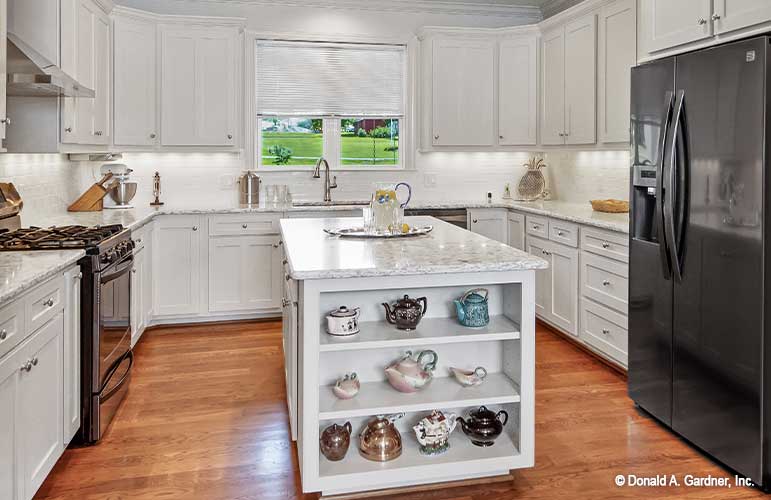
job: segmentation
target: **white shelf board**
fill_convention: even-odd
[[[428,387],[419,392],[410,394],[398,392],[386,381],[362,383],[360,391],[352,400],[342,400],[333,395],[331,386],[321,386],[319,393],[319,420],[328,420],[404,412],[428,411],[439,408],[451,408],[498,404],[515,403],[520,401],[519,387],[503,373],[490,373],[481,385],[470,387],[463,387],[452,377],[435,378]]]
[[[498,471],[518,468],[520,454],[507,429],[496,440],[492,447],[480,447],[473,445],[469,439],[462,431],[459,424],[451,436],[449,450],[443,454],[432,456],[421,455],[414,434],[406,435],[402,434],[403,451],[400,457],[388,462],[375,462],[363,458],[358,451],[358,439],[352,439],[347,455],[341,461],[331,462],[319,452],[319,474],[322,481],[328,479],[338,485],[363,484],[385,484],[402,479],[408,474],[414,477],[430,477],[445,478],[457,473],[481,473],[487,471]]]
[[[403,347],[455,343],[520,339],[520,328],[517,323],[502,315],[495,315],[490,318],[490,322],[485,327],[477,328],[471,328],[463,326],[454,318],[429,318],[423,319],[415,330],[410,331],[398,330],[395,326],[384,321],[360,322],[360,333],[349,337],[339,337],[331,336],[322,331],[320,342],[320,352],[371,349],[375,349],[387,347]]]

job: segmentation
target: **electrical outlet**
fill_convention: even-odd
[[[235,184],[234,176],[225,174],[219,177],[219,186],[221,190],[228,190],[233,188]]]
[[[424,177],[424,186],[428,188],[431,188],[436,187],[436,175],[434,174],[425,174]]]

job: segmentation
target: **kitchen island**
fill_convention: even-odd
[[[411,226],[432,225],[434,229],[428,235],[387,240],[338,238],[324,233],[325,228],[350,226],[361,219],[282,219],[280,225],[285,267],[284,338],[288,400],[293,439],[297,440],[303,491],[333,495],[507,475],[511,469],[534,466],[534,388],[535,272],[548,264],[542,259],[430,217],[406,218]],[[459,427],[450,435],[450,448],[440,455],[421,455],[412,427],[434,409],[465,416],[481,406],[508,414],[502,433],[490,447],[475,446]],[[402,436],[402,455],[385,463],[366,460],[358,451],[359,433],[373,416],[405,413],[395,424]],[[388,382],[383,368],[409,351],[416,352],[432,349],[438,357],[431,384],[413,394],[398,392]],[[472,329],[459,323],[453,301],[476,287],[488,290],[489,324]],[[425,313],[415,330],[399,330],[387,322],[382,302],[392,304],[406,294],[413,298],[426,297]],[[330,461],[319,450],[319,437],[325,428],[335,423],[342,426],[349,421],[353,430],[348,451],[341,461]],[[342,305],[360,310],[358,335],[335,337],[326,334],[326,315]],[[336,380],[355,371],[362,387],[353,399],[338,399],[331,390]],[[488,373],[481,384],[464,388],[451,376],[450,367],[472,370],[481,365]]]

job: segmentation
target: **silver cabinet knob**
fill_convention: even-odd
[[[716,21],[722,18],[721,17],[719,14],[715,13],[711,16],[711,19],[714,21]]]
[[[53,298],[49,298],[43,302],[43,305],[47,307],[52,307],[54,304],[54,302]]]
[[[610,334],[610,330],[608,329],[602,329],[602,333],[606,335]]]
[[[7,331],[6,329],[2,329],[1,331],[0,329],[0,341],[5,340],[7,337]]]
[[[439,139],[439,135],[434,135],[434,139],[437,140]]]
[[[602,244],[602,248],[606,249],[610,247],[610,244],[607,242],[603,242]]]
[[[478,223],[478,219],[473,219],[472,222],[473,223],[475,224]]]
[[[228,134],[227,137],[228,139],[232,139],[233,138],[232,134]]]
[[[504,139],[504,136],[503,135],[499,135],[499,139],[502,139],[500,140]]]
[[[132,274],[136,274],[137,270],[136,268],[132,268]]]
[[[538,225],[533,225],[532,228],[533,230],[537,230],[541,227]]]
[[[156,134],[154,133],[152,133],[148,136],[152,139],[155,139],[156,138]]]
[[[66,133],[71,133],[73,129],[71,128],[73,127],[68,127],[64,129]]]
[[[83,278],[83,273],[81,272],[79,273],[74,278],[78,280],[79,280]]]
[[[697,20],[699,26],[700,25],[705,25],[707,24],[707,20],[703,18],[701,18]]]
[[[278,248],[279,246],[279,244],[277,243],[275,243],[273,244],[272,245],[273,248]]]
[[[242,228],[245,229],[249,228],[248,227],[248,225],[246,224],[242,224]]]
[[[603,280],[602,283],[602,285],[607,287],[608,286],[612,283],[608,280]]]
[[[288,281],[291,279],[289,275],[287,274],[285,274],[285,280]]]
[[[558,232],[557,230],[557,235],[559,236],[563,236],[564,234],[564,232],[560,230]]]
[[[24,371],[28,372],[30,371],[32,367],[32,363],[31,360],[27,360],[20,368],[20,371],[24,372]]]
[[[38,358],[36,357],[34,357],[31,361],[32,366],[37,366],[38,364]]]
[[[8,126],[12,125],[11,124],[11,119],[8,117],[4,117],[6,118],[0,119],[0,123],[4,124]]]
[[[284,298],[282,298],[282,307],[287,307],[289,305],[290,301],[288,299]]]
[[[192,229],[193,231],[197,231],[198,230],[198,226],[193,226]]]

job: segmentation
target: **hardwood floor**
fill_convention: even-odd
[[[106,437],[98,446],[67,450],[35,497],[39,499],[116,499],[255,500],[316,498],[301,494],[296,452],[288,433],[279,322],[255,323],[170,327],[147,331],[135,350],[136,361],[129,393]],[[498,500],[511,499],[683,497],[688,498],[760,498],[765,495],[755,489],[682,487],[654,488],[615,487],[614,480],[617,474],[644,476],[673,473],[682,484],[685,475],[726,477],[730,475],[636,410],[626,394],[626,379],[540,325],[536,345],[536,468],[513,472],[513,482],[448,489],[398,496],[399,500]]]

